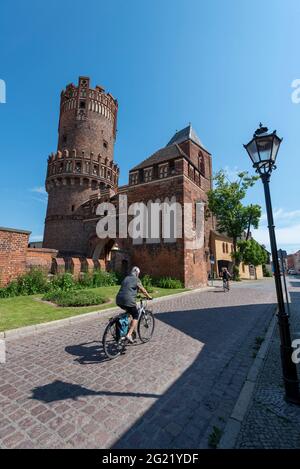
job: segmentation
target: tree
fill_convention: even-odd
[[[244,240],[238,241],[238,247],[241,254],[241,261],[248,265],[253,265],[255,268],[259,265],[264,265],[267,261],[267,253],[258,242],[253,239],[248,240]]]
[[[237,243],[246,232],[246,240],[249,239],[251,226],[258,229],[259,221],[261,214],[261,207],[258,205],[250,205],[246,206],[241,203],[245,197],[249,188],[253,186],[258,178],[258,176],[249,177],[247,172],[242,172],[238,174],[238,179],[232,182],[228,180],[224,171],[219,171],[215,177],[215,188],[208,192],[208,207],[217,220],[217,228],[220,233],[225,233],[233,239],[233,252],[232,256],[234,263],[234,276],[238,279],[239,266],[243,254]]]

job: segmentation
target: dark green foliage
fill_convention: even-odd
[[[267,259],[267,254],[265,250],[260,246],[260,244],[253,239],[247,240],[239,241],[238,244],[239,251],[241,255],[241,259],[245,264],[257,266],[266,263]]]
[[[253,186],[258,178],[258,176],[249,177],[247,172],[242,172],[238,175],[238,179],[232,182],[228,180],[224,171],[219,171],[215,177],[216,187],[208,192],[208,205],[211,212],[217,219],[217,228],[220,233],[224,233],[233,239],[233,252],[232,256],[235,266],[238,267],[242,259],[242,255],[238,245],[238,241],[246,232],[246,239],[248,239],[251,227],[258,228],[259,222],[261,215],[261,207],[257,205],[244,206],[242,202],[246,195],[249,188]],[[235,275],[234,279],[239,279]]]
[[[177,279],[175,279],[168,277],[163,277],[155,281],[155,286],[162,288],[173,289],[179,289],[183,288],[183,285],[181,281]]]
[[[149,275],[144,275],[141,279],[142,284],[146,290],[150,293],[154,291],[153,286],[153,280],[151,276]]]
[[[43,293],[49,289],[49,285],[47,279],[47,275],[42,271],[38,269],[32,269],[31,271],[25,274],[20,276],[17,280],[12,281],[7,287],[0,289],[0,297],[3,298],[18,296],[23,295],[31,295],[39,293]]]
[[[217,448],[218,445],[220,441],[222,434],[223,433],[221,429],[216,426],[213,426],[213,429],[209,436],[208,441],[208,443],[209,447],[213,448]]]
[[[102,304],[109,300],[98,293],[92,290],[73,290],[65,291],[61,290],[59,291],[53,291],[48,293],[44,295],[43,300],[55,302],[58,306],[67,307],[74,307],[95,305]]]
[[[70,291],[76,288],[76,283],[71,273],[66,273],[64,274],[58,275],[54,277],[53,278],[50,283],[50,290],[59,291],[59,290],[66,291]]]
[[[111,286],[118,285],[119,283],[119,279],[115,272],[107,272],[99,270],[93,273],[92,287]]]
[[[119,284],[119,278],[117,274],[103,271],[96,271],[92,274],[84,273],[78,281],[74,279],[71,273],[66,273],[54,276],[51,281],[48,281],[45,273],[39,270],[35,269],[28,273],[19,277],[18,279],[12,282],[6,287],[0,289],[0,298],[5,298],[14,296],[31,295],[41,293],[45,293],[49,291],[53,292],[57,292],[61,291],[65,292],[77,290],[84,288],[89,288],[105,286],[113,286]]]

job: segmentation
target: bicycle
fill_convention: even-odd
[[[130,314],[123,312],[111,318],[105,329],[102,340],[103,348],[107,358],[113,359],[124,353],[127,344],[126,335],[129,328],[129,324],[126,333],[121,336],[120,331],[119,320],[127,316],[129,318]],[[137,327],[137,331],[133,333],[133,339],[135,340],[137,335],[143,344],[144,343],[149,342],[153,335],[155,324],[153,312],[147,309],[147,300],[144,298],[140,298],[138,307],[139,313],[139,317]]]
[[[229,282],[228,279],[223,279],[223,289],[225,293],[227,289],[228,292],[230,290],[229,286]]]

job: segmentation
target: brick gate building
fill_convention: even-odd
[[[101,87],[91,88],[89,77],[80,77],[78,85],[69,84],[61,94],[58,143],[57,151],[49,156],[46,181],[48,200],[43,246],[47,248],[59,250],[59,256],[88,257],[99,261],[101,267],[125,271],[133,264],[139,265],[143,273],[155,276],[169,276],[180,279],[188,288],[207,284],[207,273],[210,269],[209,260],[210,233],[213,227],[213,221],[206,210],[207,192],[212,186],[212,162],[211,155],[204,147],[191,125],[176,133],[165,146],[130,170],[128,185],[118,187],[119,169],[114,160],[114,146],[116,135],[118,102]],[[190,242],[185,234],[179,238],[173,235],[165,240],[160,230],[159,237],[154,240],[147,236],[137,239],[121,238],[117,232],[114,238],[99,239],[96,233],[96,225],[101,217],[95,213],[100,202],[112,202],[116,208],[116,212],[120,217],[119,196],[127,196],[128,205],[141,202],[148,206],[151,202],[164,203],[175,201],[181,205],[189,203],[193,214],[189,222],[184,210],[180,216],[183,227],[190,223],[190,229],[195,231],[196,221],[196,206],[201,205],[202,220],[200,242],[196,245]]]

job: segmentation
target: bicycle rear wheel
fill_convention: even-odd
[[[104,351],[107,357],[111,359],[118,357],[124,350],[125,346],[125,341],[120,338],[117,329],[117,319],[112,319],[108,324],[104,332],[102,342]]]
[[[145,343],[149,341],[152,337],[154,330],[155,325],[155,321],[154,316],[152,312],[148,310],[144,311],[139,318],[137,330],[139,338],[141,342]]]

